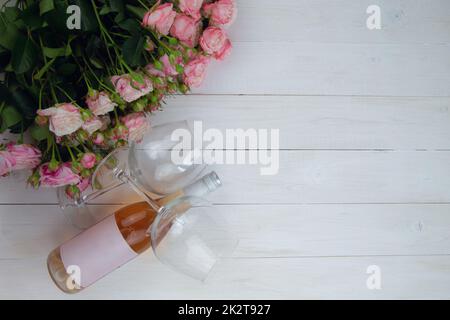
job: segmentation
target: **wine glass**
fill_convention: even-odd
[[[237,239],[232,236],[227,223],[219,213],[217,208],[202,198],[190,197],[182,197],[170,203],[161,210],[150,227],[150,233],[152,248],[155,255],[160,261],[170,266],[179,272],[201,281],[206,279],[219,260],[230,255],[235,249],[238,243]]]
[[[182,146],[193,146],[193,135],[192,130],[187,121],[181,121],[153,127],[144,137],[143,141],[139,143],[131,143],[129,147],[119,148],[112,152],[100,162],[92,177],[92,184],[93,192],[82,195],[74,199],[67,196],[63,187],[58,190],[58,197],[61,208],[65,211],[75,225],[81,228],[86,228],[92,225],[95,221],[90,208],[87,204],[97,198],[125,184],[129,185],[134,191],[147,200],[155,200],[185,187],[200,175],[206,167],[200,160],[201,152]],[[173,161],[174,152],[177,156],[177,161]],[[176,132],[185,134],[175,134]]]

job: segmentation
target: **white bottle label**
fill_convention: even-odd
[[[118,268],[139,255],[127,244],[117,226],[114,213],[113,214],[92,227],[60,246],[60,252],[62,261],[66,270],[70,267],[77,266],[80,273],[76,278],[81,280],[79,284],[83,289],[92,284],[104,276]]]

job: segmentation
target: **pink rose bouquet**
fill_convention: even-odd
[[[14,99],[0,97],[0,124],[7,122],[13,132],[20,134],[19,142],[0,145],[0,176],[4,176],[15,170],[33,170],[28,182],[35,187],[65,187],[67,196],[77,197],[92,183],[91,178],[102,159],[115,149],[131,143],[140,143],[146,134],[151,134],[149,117],[163,106],[165,97],[180,93],[185,94],[205,81],[210,63],[226,59],[232,51],[232,45],[225,30],[236,20],[237,8],[234,0],[183,0],[173,1],[163,0],[128,2],[125,7],[113,6],[112,1],[88,1],[94,29],[75,34],[61,34],[51,28],[53,35],[45,28],[30,29],[33,41],[29,46],[34,48],[36,39],[42,39],[42,48],[36,47],[36,65],[26,70],[20,70],[28,66],[14,66],[20,71],[17,76],[8,69],[0,69],[13,84],[20,86],[25,83],[33,84],[32,88],[13,88],[16,99],[18,90],[33,89],[20,101],[32,101],[29,108],[34,108],[32,113],[23,115],[20,123],[16,120],[21,117],[20,112],[12,112],[9,105]],[[31,144],[23,144],[22,133],[30,127]],[[60,40],[64,48],[50,49]],[[25,21],[6,21],[12,25],[19,25]],[[10,115],[10,119],[2,120],[2,114]],[[4,93],[2,88],[6,85],[0,81],[0,93]]]

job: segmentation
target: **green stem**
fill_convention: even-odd
[[[84,145],[86,144],[82,143],[84,142],[78,139],[78,141],[85,151],[83,152],[87,153],[91,151]]]
[[[116,108],[114,108],[114,112],[116,121],[116,128],[118,126],[120,122],[119,119],[118,114]]]
[[[96,18],[99,25],[100,30],[103,40],[104,40],[107,53],[109,59],[112,65],[113,64],[114,64],[110,51],[109,50],[107,37],[108,38],[114,46],[114,50],[117,52],[115,46],[117,46],[112,38],[109,34],[105,27],[103,25],[98,12],[96,5],[94,1],[92,1],[92,7],[93,7]]]
[[[77,152],[82,153],[84,152],[76,146],[73,147],[75,148]]]
[[[70,101],[70,103],[74,104],[76,106],[80,107],[72,97],[63,89],[60,86],[56,85],[54,86],[63,93]]]
[[[55,141],[53,136],[52,139],[52,156],[51,161],[53,162],[55,159]]]
[[[87,77],[85,73],[83,71],[83,78],[85,82],[87,87],[88,87],[88,91],[92,90],[93,89],[91,85],[90,81]]]
[[[140,0],[137,1],[148,11],[150,10],[150,8]]]
[[[76,158],[75,158],[70,146],[66,145],[65,146],[69,153],[73,162],[76,162]]]
[[[43,86],[41,86],[39,93],[39,98],[38,107],[40,111],[42,108],[42,95],[45,84],[45,82]]]
[[[53,86],[52,82],[50,80],[50,88],[52,96],[55,102],[55,104],[58,104],[59,103],[55,92]]]
[[[56,148],[57,155],[59,162],[62,162],[62,158],[58,147],[56,144],[55,148]]]
[[[89,64],[86,60],[84,56],[83,59],[86,65],[87,65],[90,72],[94,77],[101,87],[102,87],[112,93],[116,93],[115,92],[103,83],[97,76]]]
[[[121,34],[119,33],[111,32],[111,34],[119,37],[126,38],[126,39],[130,38],[130,36]]]

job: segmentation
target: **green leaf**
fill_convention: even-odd
[[[42,18],[39,14],[39,3],[40,2],[36,1],[25,9],[21,11],[19,17],[25,24],[27,29],[32,30],[39,28],[43,25],[44,20]]]
[[[133,14],[138,18],[141,20],[142,20],[145,15],[147,11],[143,8],[130,5],[127,4],[126,7],[127,10]]]
[[[43,50],[44,55],[49,58],[53,58],[65,56],[69,56],[72,54],[72,50],[70,44],[71,39],[69,39],[69,43],[64,47],[56,48],[44,47]]]
[[[118,23],[121,29],[128,31],[130,34],[134,34],[138,33],[141,29],[142,28],[141,26],[136,20],[132,19],[127,19]]]
[[[39,5],[40,9],[40,15],[42,15],[46,13],[55,9],[54,1],[52,0],[41,0]]]
[[[22,121],[22,117],[21,115],[14,107],[10,106],[5,106],[7,107],[4,107],[1,114],[2,120],[2,125],[3,125],[7,128],[11,127]]]
[[[4,9],[4,13],[3,13],[6,20],[10,22],[14,22],[17,18],[19,15],[21,11],[18,8],[14,7],[5,7]]]
[[[33,138],[38,141],[41,141],[46,139],[50,136],[50,132],[48,126],[40,126],[34,125],[30,127],[30,133]]]
[[[20,74],[24,73],[28,71],[34,67],[39,53],[37,48],[31,40],[24,36],[20,35],[17,40],[12,51],[12,59],[11,63],[14,70],[16,74]]]
[[[66,46],[65,51],[65,56],[67,57],[71,55],[72,55],[72,51],[70,43]]]
[[[34,120],[38,106],[38,105],[34,100],[30,93],[22,89],[18,88],[15,90],[10,90],[10,105],[12,105],[22,114],[25,119],[30,120]]]
[[[47,71],[54,62],[56,59],[56,57],[52,59],[45,64],[34,77],[34,79],[38,80],[42,78],[42,77]]]
[[[6,72],[14,72],[14,68],[13,70],[12,66],[10,62],[8,65],[7,64],[4,70]]]
[[[117,25],[118,24],[121,22],[126,18],[124,13],[118,13],[114,19],[114,21]]]
[[[106,6],[103,6],[101,10],[99,12],[100,15],[106,15],[112,12],[111,9],[110,7],[109,9],[109,7],[105,5]]]
[[[11,50],[13,49],[14,45],[19,34],[18,30],[14,24],[10,23],[5,24],[1,18],[0,20],[0,45],[5,48]],[[2,15],[1,12],[0,15]]]
[[[63,34],[69,33],[71,32],[67,27],[66,23],[69,16],[66,11],[67,9],[67,4],[66,4],[62,1],[55,0],[55,9],[52,10],[48,12],[43,16],[45,20],[51,28],[56,29],[58,33]]]
[[[81,11],[81,27],[82,31],[89,32],[93,32],[98,30],[98,23],[93,9],[92,4],[95,3],[88,0],[74,0],[73,2],[74,4],[79,6]]]
[[[133,67],[140,65],[142,61],[145,44],[145,38],[139,34],[135,34],[124,42],[122,49],[123,56],[126,63]]]
[[[110,3],[111,11],[119,13],[124,13],[125,8],[124,3],[122,0],[110,0],[109,3]]]
[[[89,58],[89,60],[92,64],[92,65],[98,69],[102,69],[104,68],[100,60],[94,57],[90,57],[92,58]]]
[[[66,54],[66,48],[63,47],[59,48],[54,48],[44,47],[43,50],[44,55],[49,58],[54,58],[67,55]]]

